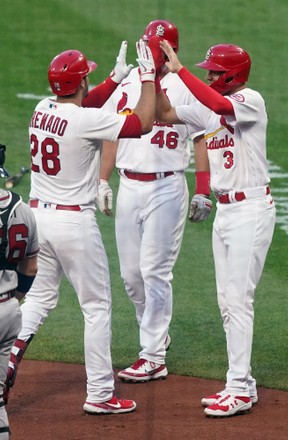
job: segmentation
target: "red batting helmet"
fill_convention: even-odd
[[[195,65],[207,70],[218,72],[223,72],[219,78],[209,86],[223,95],[227,93],[236,86],[245,83],[248,79],[251,66],[251,60],[248,53],[240,47],[232,44],[220,44],[211,47],[207,52],[205,60],[202,62]]]
[[[154,20],[149,23],[144,32],[142,39],[148,41],[151,37],[156,36],[160,37],[167,40],[177,53],[179,46],[179,41],[178,30],[176,26],[172,22],[165,20]]]
[[[88,74],[96,69],[97,65],[95,62],[87,60],[85,56],[79,50],[67,50],[57,55],[52,61],[48,69],[48,79],[53,93],[59,96],[67,96],[76,93],[81,83],[81,80]]]

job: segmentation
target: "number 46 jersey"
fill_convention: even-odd
[[[171,171],[183,171],[188,167],[190,159],[190,148],[188,144],[189,133],[186,125],[176,124],[164,125],[155,121],[152,131],[138,139],[120,139],[117,152],[116,165],[117,169],[127,169],[136,172],[143,173],[147,173]],[[105,108],[118,113],[131,113],[137,104],[141,90],[141,84],[138,71],[138,68],[134,68],[126,78],[121,83],[105,105]],[[161,81],[161,87],[173,106],[180,105],[188,105],[194,102],[195,98],[177,75],[172,73],[167,73]]]

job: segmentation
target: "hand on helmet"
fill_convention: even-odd
[[[168,67],[169,71],[173,72],[174,73],[178,73],[181,68],[183,67],[179,60],[177,55],[172,47],[168,42],[167,40],[164,40],[160,42],[160,47],[166,55],[168,57],[168,61],[164,64]]]
[[[200,194],[195,194],[192,199],[191,202],[190,206],[189,219],[192,223],[195,222],[201,222],[207,219],[212,209],[212,202],[207,196]]]
[[[99,208],[101,212],[108,216],[112,216],[113,197],[113,193],[112,190],[109,185],[108,181],[104,180],[105,179],[100,179],[100,182],[98,188],[98,192],[96,197],[96,201]]]
[[[115,82],[117,83],[121,83],[123,79],[127,77],[134,66],[131,64],[127,65],[126,62],[126,56],[128,45],[127,41],[122,41],[118,56],[117,55],[116,64],[113,70],[110,75],[111,79]]]
[[[165,55],[163,51],[160,47],[160,41],[162,41],[161,37],[155,36],[154,36],[149,39],[148,44],[149,47],[151,51],[153,57],[156,70],[156,74],[158,75],[161,73],[162,69],[165,64]]]
[[[139,65],[140,71],[140,78],[141,82],[144,82],[149,81],[154,82],[155,80],[156,72],[155,65],[152,54],[150,49],[145,42],[141,39],[136,43],[137,54],[138,56],[137,61]]]

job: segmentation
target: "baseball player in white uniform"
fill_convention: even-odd
[[[275,208],[269,186],[268,163],[266,157],[266,138],[267,116],[264,100],[259,93],[249,88],[245,84],[249,76],[251,61],[249,54],[238,46],[231,44],[221,44],[211,47],[208,51],[205,61],[196,65],[207,70],[208,86],[183,67],[168,41],[159,43],[169,60],[166,64],[170,71],[177,73],[199,101],[189,106],[180,106],[172,107],[162,92],[157,95],[156,117],[164,123],[185,123],[192,131],[204,129],[211,174],[211,187],[217,200],[217,210],[213,226],[213,250],[215,265],[218,302],[226,335],[229,366],[225,390],[202,399],[205,415],[223,417],[245,412],[258,400],[255,380],[251,375],[251,359],[254,311],[253,307],[255,290],[261,275],[273,234],[275,222]],[[191,222],[206,218],[211,208],[211,203],[206,204],[209,194],[209,169],[195,175],[202,192],[193,196],[194,210],[190,215]]]
[[[25,295],[33,283],[37,270],[38,237],[37,234],[36,222],[31,209],[24,203],[19,195],[6,190],[0,189],[0,440],[8,440],[10,431],[7,413],[5,406],[6,402],[6,381],[10,352],[14,342],[21,328],[21,312],[19,302]],[[3,166],[4,164],[6,147],[0,144],[0,177],[7,177],[7,173]]]
[[[171,340],[168,332],[172,314],[172,273],[181,245],[188,208],[188,190],[184,171],[189,166],[190,150],[188,143],[189,132],[185,125],[162,124],[155,122],[153,129],[150,133],[138,139],[121,139],[118,145],[116,163],[120,176],[115,219],[116,237],[121,273],[127,294],[135,306],[137,321],[139,325],[141,350],[138,359],[129,367],[119,372],[118,376],[121,380],[129,382],[145,382],[166,377],[168,373],[165,363],[166,352]],[[135,108],[140,92],[139,70],[135,67],[123,81],[105,105],[110,109],[122,113],[130,113]],[[114,146],[114,159],[110,152],[112,146],[104,143],[104,149],[100,174],[100,183],[98,196],[100,209],[109,214],[112,207],[112,193],[108,181],[114,167],[117,146]],[[162,88],[173,105],[189,104],[196,100],[177,75],[170,73],[165,66],[160,75]],[[147,25],[142,38],[149,44],[157,39],[159,45],[160,38],[166,38],[177,53],[179,45],[177,27],[168,20],[154,20]],[[163,67],[164,60],[162,52],[162,61],[157,69]]]
[[[83,54],[76,50],[68,50],[57,55],[52,61],[48,70],[49,83],[56,98],[46,98],[37,105],[30,122],[29,131],[32,164],[30,200],[30,205],[36,218],[39,232],[39,269],[34,285],[21,308],[23,315],[23,326],[16,343],[22,342],[22,350],[15,362],[19,362],[27,345],[58,301],[61,278],[64,274],[75,289],[84,318],[85,363],[87,376],[87,398],[84,404],[84,411],[89,414],[99,414],[131,412],[137,407],[133,400],[118,399],[114,394],[114,378],[110,353],[111,331],[111,296],[108,263],[100,232],[95,217],[95,201],[99,176],[101,145],[103,139],[114,141],[121,136],[132,136],[139,137],[152,129],[155,113],[155,68],[151,51],[141,39],[137,44],[138,61],[142,86],[141,95],[133,115],[124,116],[96,108],[82,108],[82,100],[88,93],[88,74],[96,69],[96,63],[87,60]],[[112,78],[118,85],[132,67],[125,64],[127,43],[123,41]]]

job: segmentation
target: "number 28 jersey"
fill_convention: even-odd
[[[120,139],[117,152],[116,165],[117,169],[127,169],[135,172],[144,173],[172,171],[180,171],[184,170],[188,167],[190,159],[190,148],[188,144],[189,133],[187,128],[184,124],[172,125],[165,125],[155,122],[151,132],[137,139]],[[131,113],[136,106],[141,93],[141,82],[139,76],[138,68],[134,68],[130,73],[117,88],[104,107],[112,111],[117,111],[117,113]],[[161,81],[161,87],[173,106],[182,104],[188,105],[195,101],[195,97],[192,94],[176,74],[167,73]]]
[[[96,108],[84,108],[71,103],[59,103],[51,98],[46,98],[37,105],[30,122],[29,131],[29,137],[31,152],[31,185],[30,198],[54,204],[71,205],[80,205],[84,207],[90,207],[95,206],[95,200],[97,189],[102,140],[116,141],[126,118],[120,115]]]

